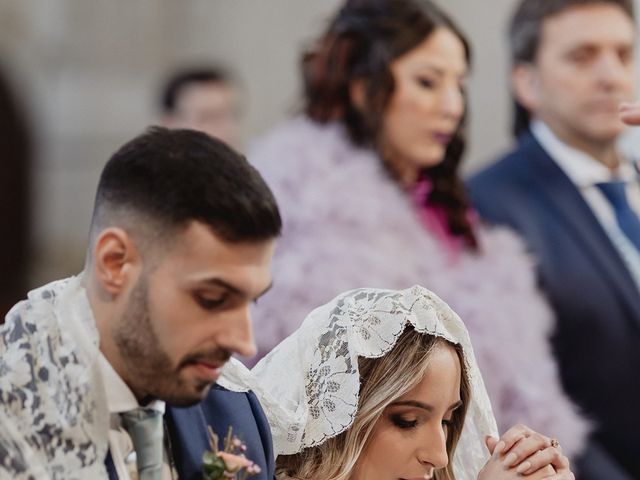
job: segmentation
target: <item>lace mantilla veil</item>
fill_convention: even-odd
[[[460,440],[453,461],[456,480],[474,480],[489,456],[484,441],[486,435],[497,436],[497,428],[487,393],[474,356],[468,333],[462,321],[450,307],[432,292],[419,285],[402,291],[371,289],[360,289],[347,292],[311,312],[298,330],[282,342],[250,371],[236,360],[228,363],[218,383],[231,390],[239,391],[251,389],[258,397],[268,417],[273,436],[275,455],[297,453],[305,448],[317,445],[347,429],[353,421],[357,410],[360,381],[357,357],[380,358],[391,350],[407,325],[412,325],[417,331],[441,337],[453,343],[461,345],[471,390],[471,399]]]

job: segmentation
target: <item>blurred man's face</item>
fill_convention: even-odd
[[[187,128],[202,131],[211,136],[218,138],[236,149],[240,146],[241,132],[241,110],[239,94],[235,86],[225,82],[194,82],[183,87],[178,94],[174,111],[166,117],[165,122],[169,128]]]
[[[613,142],[624,128],[618,117],[618,107],[620,102],[634,99],[635,75],[634,52],[635,29],[631,18],[619,7],[609,4],[597,4],[571,7],[546,20],[543,25],[540,44],[534,64],[516,67],[514,71],[514,87],[519,101],[532,112],[534,117],[543,121],[565,142],[579,148],[584,145],[605,144]]]

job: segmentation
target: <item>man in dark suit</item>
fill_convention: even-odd
[[[512,83],[517,105],[515,130],[519,140],[515,150],[470,180],[472,199],[481,214],[487,221],[512,227],[522,235],[538,261],[539,280],[556,312],[557,324],[552,338],[565,389],[594,421],[595,433],[582,463],[578,465],[578,478],[640,479],[640,410],[637,403],[640,396],[640,259],[640,190],[636,166],[622,155],[615,144],[624,127],[618,116],[619,103],[633,99],[635,82],[634,57],[635,26],[631,0],[521,0],[511,23]]]
[[[97,191],[85,268],[80,276],[54,282],[30,293],[28,299],[13,307],[0,331],[0,425],[21,434],[9,444],[0,444],[0,473],[46,475],[52,478],[100,478],[107,473],[111,479],[125,480],[136,476],[142,480],[202,479],[203,454],[211,449],[209,427],[218,434],[220,447],[229,427],[246,445],[246,456],[260,467],[259,480],[273,479],[274,461],[269,426],[254,393],[231,392],[216,384],[232,354],[251,356],[256,352],[248,308],[271,285],[270,264],[281,221],[274,197],[258,173],[245,159],[221,142],[197,131],[154,128],[121,147],[104,166]]]

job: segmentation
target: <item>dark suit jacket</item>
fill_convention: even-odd
[[[597,424],[594,438],[601,456],[612,458],[628,472],[629,478],[640,479],[640,294],[619,254],[576,187],[530,134],[524,134],[514,151],[469,181],[472,200],[482,216],[491,222],[512,227],[521,234],[538,260],[539,279],[556,313],[557,324],[552,340],[565,388],[572,397]],[[598,477],[584,475],[579,478],[625,478],[602,474]]]
[[[239,393],[229,391],[214,384],[205,400],[199,404],[188,408],[168,407],[164,418],[169,431],[172,452],[180,480],[202,480],[202,456],[205,451],[210,450],[207,426],[211,426],[218,435],[220,440],[219,448],[223,447],[223,441],[229,426],[233,426],[233,431],[247,446],[246,456],[260,466],[262,470],[260,474],[250,478],[257,480],[272,480],[274,476],[274,459],[270,429],[263,411],[254,393]],[[110,455],[106,461],[110,480],[118,480]]]

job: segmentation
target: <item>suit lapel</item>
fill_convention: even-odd
[[[202,457],[203,452],[210,449],[207,423],[200,405],[187,408],[167,407],[167,411],[165,416],[170,434],[171,448],[179,478],[183,480],[201,479]]]
[[[567,225],[575,240],[576,248],[582,247],[601,274],[607,279],[629,310],[629,317],[638,319],[638,312],[640,312],[640,297],[628,269],[600,223],[575,186],[561,169],[530,134],[521,139],[521,148],[528,153],[521,157],[526,178],[533,183],[532,187],[543,195],[558,218]]]

